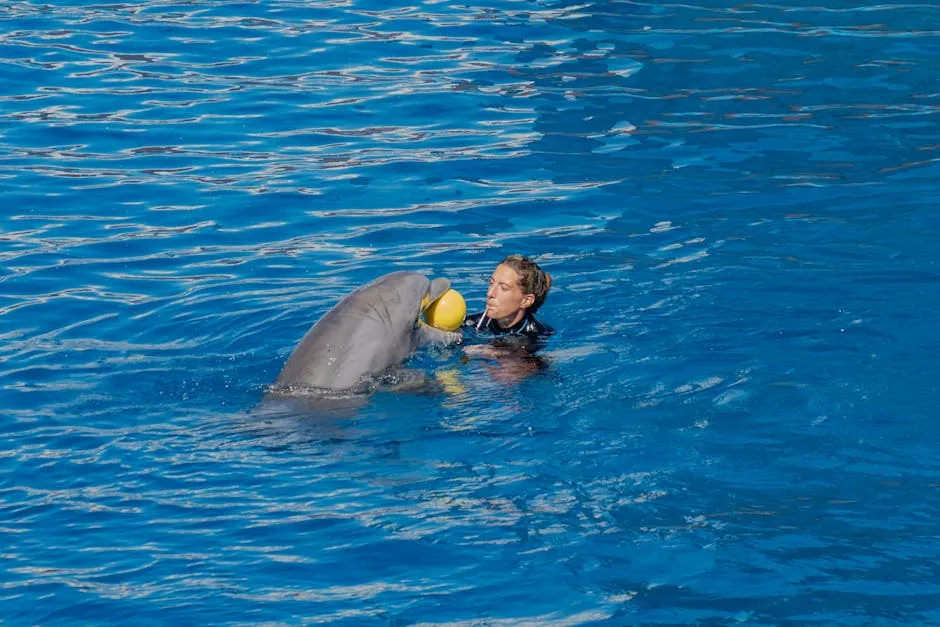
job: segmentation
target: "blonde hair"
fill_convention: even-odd
[[[532,294],[535,298],[533,304],[528,308],[528,312],[534,314],[544,302],[550,289],[552,281],[551,275],[543,271],[537,263],[522,255],[513,254],[505,257],[499,264],[508,266],[520,275],[520,288],[524,294]]]

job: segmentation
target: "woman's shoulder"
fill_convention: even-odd
[[[527,319],[523,332],[527,334],[542,336],[547,336],[551,335],[555,332],[554,328],[547,324],[530,315]]]

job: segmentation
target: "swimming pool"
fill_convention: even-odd
[[[386,4],[275,0],[271,2],[13,3],[0,8],[0,187],[6,207],[0,218],[0,396],[5,415],[0,452],[0,617],[9,624],[224,624],[879,625],[940,624],[936,492],[940,474],[934,418],[940,156],[937,6],[890,2],[867,6],[523,2]],[[509,382],[483,360],[463,360],[460,349],[424,351],[408,363],[448,383],[439,395],[379,393],[353,416],[328,422],[291,412],[258,418],[258,403],[302,333],[345,293],[385,272],[402,268],[450,278],[478,311],[492,265],[512,251],[533,255],[555,278],[541,317],[558,330],[545,352],[547,371]]]

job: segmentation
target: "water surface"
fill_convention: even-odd
[[[936,490],[940,476],[934,415],[940,173],[939,7],[887,1],[876,5],[546,2],[449,3],[152,1],[138,4],[8,2],[0,10],[0,401],[5,418],[0,424],[0,620],[10,624],[224,624],[473,625],[940,625]],[[493,264],[514,251],[534,256],[555,279],[541,316],[559,331],[545,352],[549,370],[520,380],[456,350],[423,351],[409,363],[448,384],[440,395],[380,393],[351,417],[319,421],[301,413],[256,413],[264,392],[305,330],[345,293],[385,272],[402,268],[450,278],[478,310]]]

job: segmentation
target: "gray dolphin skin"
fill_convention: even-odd
[[[354,390],[371,376],[375,376],[401,363],[419,346],[432,343],[442,345],[460,343],[462,335],[436,329],[418,320],[421,310],[451,288],[447,278],[431,279],[417,272],[400,271],[384,275],[346,296],[311,327],[289,357],[275,383],[273,391],[284,393],[314,390],[331,391]]]

